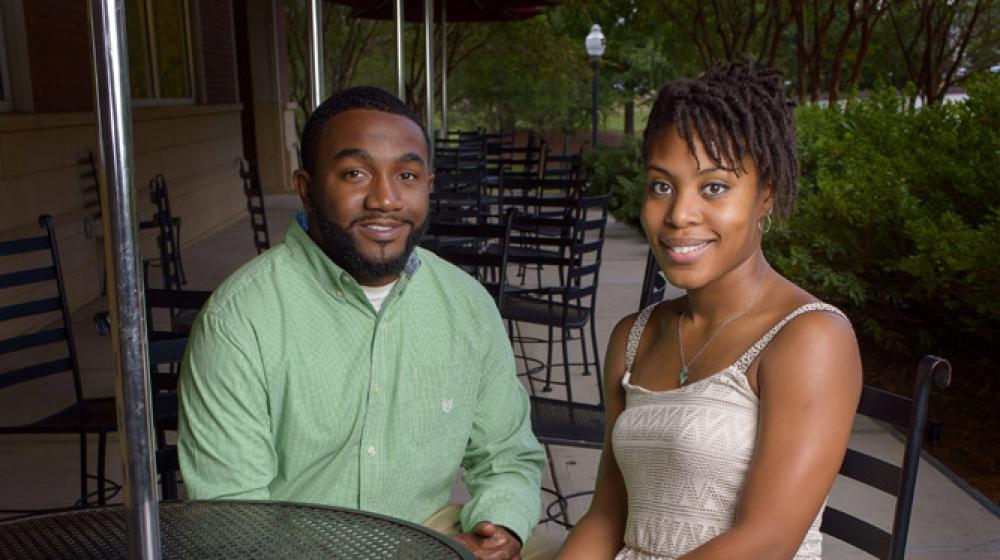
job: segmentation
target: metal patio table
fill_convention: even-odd
[[[274,502],[220,501],[161,502],[159,509],[163,559],[203,559],[242,558],[267,559],[278,558],[301,559],[391,559],[472,560],[472,555],[458,543],[439,533],[409,522],[375,514],[342,508]],[[0,558],[35,559],[127,559],[127,529],[123,506],[111,506],[0,522]]]

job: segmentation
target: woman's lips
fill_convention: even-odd
[[[710,240],[686,240],[682,242],[676,242],[670,241],[661,243],[666,250],[667,255],[671,261],[677,264],[687,264],[695,262],[708,251],[714,241]]]

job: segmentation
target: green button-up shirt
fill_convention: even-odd
[[[192,328],[179,382],[180,412],[178,443],[181,470],[190,499],[267,499],[346,506],[420,522],[445,505],[460,465],[472,499],[462,509],[461,522],[465,531],[486,520],[508,527],[523,540],[530,534],[540,512],[540,474],[545,464],[545,454],[531,432],[528,396],[516,377],[511,345],[491,297],[472,277],[429,252],[418,249],[377,314],[353,278],[330,260],[294,220],[283,243],[240,268],[215,291]]]

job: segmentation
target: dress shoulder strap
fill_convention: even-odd
[[[744,353],[734,364],[740,373],[745,373],[751,364],[759,354],[780,331],[790,322],[797,317],[803,314],[814,311],[824,311],[833,313],[841,317],[846,321],[850,321],[843,312],[834,306],[823,302],[815,302],[813,303],[805,304],[795,309],[775,325]]]
[[[659,302],[657,302],[642,309],[636,318],[629,332],[627,343],[625,361],[625,370],[626,374],[631,371],[640,340],[650,316]]]

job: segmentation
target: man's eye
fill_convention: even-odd
[[[342,177],[349,179],[354,179],[362,177],[363,175],[362,171],[356,169],[352,169],[344,172]]]
[[[658,196],[669,195],[672,191],[672,187],[667,183],[663,181],[652,181],[649,186],[649,189],[651,193]]]
[[[410,181],[415,180],[418,178],[417,174],[409,171],[405,171],[401,173],[400,174],[400,179],[407,181]]]
[[[703,191],[706,195],[714,197],[719,196],[723,194],[729,190],[730,186],[720,183],[713,183],[708,184],[703,187]]]

